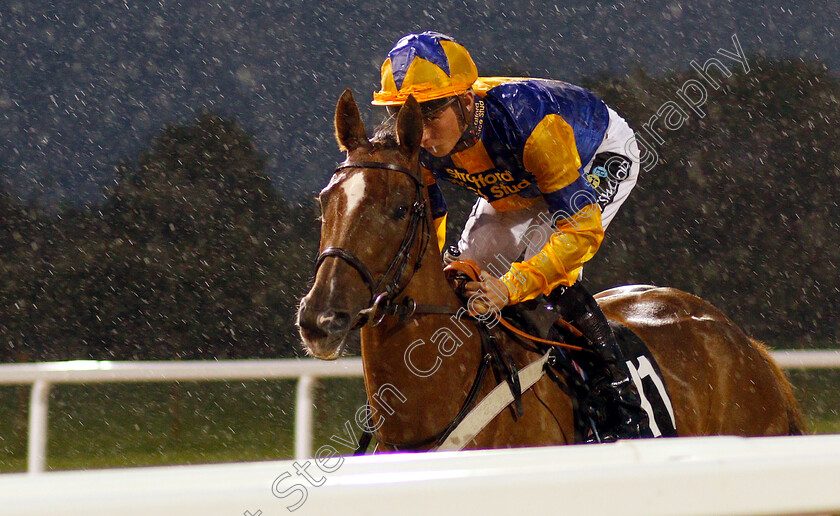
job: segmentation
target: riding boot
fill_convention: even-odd
[[[609,325],[606,318],[595,300],[579,281],[570,287],[559,287],[549,295],[549,299],[563,318],[579,329],[592,344],[592,348],[600,358],[600,364],[592,371],[590,403],[593,418],[599,428],[601,441],[613,441],[624,438],[652,437],[647,414],[641,407],[641,399],[634,383],[630,377],[623,354]]]

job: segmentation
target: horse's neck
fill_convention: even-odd
[[[456,415],[473,381],[482,355],[479,334],[473,323],[461,314],[455,315],[463,305],[446,281],[438,255],[436,241],[432,240],[419,270],[415,272],[403,293],[416,301],[421,313],[423,305],[449,308],[450,314],[417,314],[403,321],[397,317],[386,318],[378,327],[364,327],[362,335],[362,353],[365,370],[365,380],[370,405],[381,414],[373,419],[377,425],[384,415],[378,435],[388,441],[399,443],[416,442],[441,431]]]
[[[421,266],[413,275],[405,288],[397,299],[397,303],[407,297],[415,301],[418,306],[418,314],[405,320],[395,317],[388,319],[369,333],[370,340],[380,344],[386,344],[392,341],[394,345],[405,347],[409,343],[393,338],[395,334],[409,333],[416,338],[422,338],[431,343],[430,337],[445,324],[468,325],[472,328],[472,323],[466,318],[463,310],[459,313],[463,305],[445,278],[441,261],[439,257],[437,242],[433,236],[424,255]],[[443,308],[447,309],[451,314],[423,315],[423,307],[434,307],[438,312]],[[466,333],[478,333],[469,329]],[[378,352],[385,352],[382,348]],[[457,318],[453,319],[457,313]]]
[[[415,300],[419,304],[443,304],[457,310],[461,303],[444,276],[442,263],[439,257],[440,253],[438,249],[436,237],[433,237],[428,246],[420,267],[412,277],[403,294]]]

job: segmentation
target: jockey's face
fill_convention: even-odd
[[[460,107],[458,103],[454,102],[442,110],[424,117],[424,128],[421,146],[435,157],[442,157],[448,155],[458,142],[465,128],[464,123],[459,113]],[[472,92],[465,93],[467,117],[472,112],[473,98]]]

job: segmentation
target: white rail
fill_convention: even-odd
[[[305,458],[311,456],[311,441],[313,421],[313,392],[316,378],[333,377],[357,377],[363,374],[361,358],[349,358],[338,361],[330,362],[311,359],[192,361],[160,361],[115,362],[105,361],[79,361],[13,364],[0,365],[0,384],[33,384],[30,402],[28,444],[28,470],[31,474],[45,471],[46,457],[49,390],[52,384],[68,383],[208,381],[268,379],[298,379],[295,414],[295,458]]]
[[[419,454],[393,454],[303,462],[283,461],[62,472],[34,476],[25,474],[0,475],[0,498],[6,516],[108,516],[128,513],[180,516],[186,514],[249,515],[312,514],[374,515],[485,514],[561,514],[671,516],[839,513],[840,509],[840,435],[761,438],[715,437],[622,441],[615,444]]]
[[[28,445],[28,472],[37,473],[45,471],[49,392],[52,384],[68,383],[139,382],[203,381],[298,378],[295,414],[295,457],[299,459],[312,457],[312,393],[317,378],[359,376],[363,375],[361,358],[348,358],[333,362],[305,359],[251,360],[134,362],[80,361],[16,364],[0,365],[0,384],[33,384],[30,403]],[[788,350],[772,352],[774,358],[782,368],[840,368],[840,350]]]

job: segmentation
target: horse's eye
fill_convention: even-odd
[[[393,215],[392,215],[395,220],[403,220],[408,212],[408,206],[403,205],[398,207],[393,211]]]

